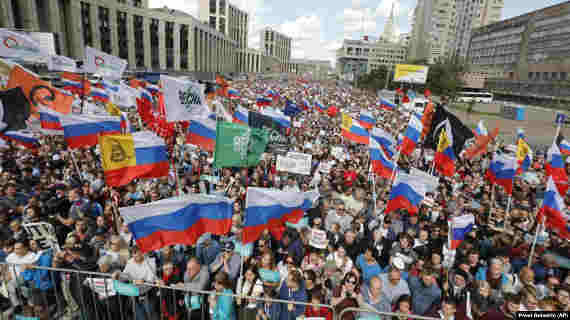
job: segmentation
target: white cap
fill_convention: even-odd
[[[400,270],[404,270],[405,268],[405,264],[402,258],[400,257],[393,257],[392,260],[392,265],[398,269]]]

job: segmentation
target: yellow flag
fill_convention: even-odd
[[[439,137],[439,141],[437,149],[437,152],[443,152],[446,148],[450,146],[450,143],[449,138],[446,132],[446,129],[442,129]]]
[[[106,109],[109,114],[113,116],[121,116],[122,114],[121,110],[114,104],[112,102],[108,102],[106,106]]]
[[[102,163],[104,171],[119,169],[136,165],[135,148],[134,140],[131,134],[125,135],[104,135],[99,137]]]
[[[530,152],[530,148],[528,144],[523,140],[525,139],[520,138],[518,142],[518,145],[516,154],[517,160],[522,161],[523,161]]]
[[[348,114],[344,113],[342,115],[342,128],[348,130],[352,127],[352,123],[353,119]]]

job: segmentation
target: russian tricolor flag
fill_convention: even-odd
[[[234,123],[238,123],[246,125],[248,124],[248,117],[249,113],[248,109],[245,108],[241,106],[238,106],[238,107],[234,113],[233,117],[233,121]]]
[[[98,87],[102,88],[109,91],[114,91],[112,92],[118,93],[120,89],[120,87],[119,85],[115,85],[111,82],[106,80],[102,80],[101,82],[100,80]]]
[[[188,132],[187,136],[186,141],[191,144],[197,145],[205,149],[205,150],[213,152],[215,148],[216,138],[216,121],[209,119],[200,119],[198,120],[192,120],[188,128]]]
[[[303,217],[305,212],[312,208],[314,202],[320,195],[316,192],[288,192],[271,189],[249,187],[247,190],[242,242],[249,243],[256,241],[267,228],[277,240],[280,240],[285,227],[285,222],[289,222],[295,224]]]
[[[452,218],[450,224],[450,228],[451,232],[449,232],[450,249],[453,250],[457,249],[468,233],[472,231],[475,224],[475,218],[471,213],[466,215],[457,216]]]
[[[193,194],[178,198],[166,199],[141,205],[120,208],[120,213],[132,234],[138,246],[143,252],[147,252],[160,249],[166,246],[176,244],[194,245],[202,234],[207,233],[218,235],[225,235],[230,231],[232,223],[233,207],[233,200],[224,197],[198,194]]]
[[[486,136],[488,135],[488,131],[483,122],[483,120],[480,120],[475,130],[476,137],[477,136]]]
[[[560,236],[570,240],[570,230],[568,226],[570,218],[565,212],[566,208],[564,201],[559,192],[552,177],[550,177],[548,181],[546,190],[542,206],[537,216],[537,221],[540,222],[545,218],[545,226],[557,230]]]
[[[343,115],[343,119],[342,136],[354,142],[369,145],[369,134],[364,127],[362,127],[358,121],[354,121],[353,119],[348,116]],[[350,127],[344,127],[345,121],[345,116],[350,118]]]
[[[547,161],[545,167],[545,169],[547,176],[551,176],[556,184],[560,193],[566,195],[568,188],[568,178],[565,167],[563,158],[558,147],[554,141],[551,147],[548,151],[547,156]]]
[[[41,129],[42,133],[48,135],[63,135],[64,131],[60,121],[59,112],[54,111],[47,108],[41,107],[39,109],[39,114]]]
[[[109,96],[104,88],[93,87],[91,90],[91,98],[92,96],[93,100],[98,101],[104,103],[108,103],[109,101]]]
[[[394,171],[396,167],[393,162],[389,160],[383,149],[379,143],[374,139],[369,139],[370,143],[369,148],[372,170],[376,174],[386,179],[391,179]]]
[[[408,126],[405,132],[400,151],[401,153],[409,156],[414,150],[416,146],[419,141],[423,129],[423,125],[420,119],[412,115],[409,121]]]
[[[274,98],[277,96],[276,92],[272,89],[268,89],[266,92],[265,96],[267,97]]]
[[[99,136],[109,134],[122,134],[120,117],[115,116],[97,115],[61,115],[60,118],[64,132],[64,138],[67,143],[69,148],[89,147],[97,145]]]
[[[451,125],[448,119],[446,119],[442,128],[439,135],[439,140],[436,152],[434,158],[435,169],[440,173],[445,176],[450,177],[455,174],[455,162],[456,158],[455,153],[453,149],[453,135]]]
[[[374,117],[371,113],[371,112],[363,110],[363,111],[360,112],[359,120],[361,125],[365,128],[370,129],[376,124],[376,121]]]
[[[0,138],[14,143],[22,146],[28,149],[35,149],[39,148],[39,140],[34,136],[32,132],[25,130],[20,130],[16,131],[7,131],[1,134],[0,133]]]
[[[230,99],[239,99],[241,96],[239,91],[233,88],[230,88],[228,91],[228,95]]]
[[[291,126],[291,122],[290,117],[277,110],[274,110],[266,109],[261,111],[262,114],[270,117],[282,127],[285,128],[290,128]]]
[[[323,113],[327,112],[328,108],[329,107],[327,107],[323,104],[319,101],[321,100],[316,100],[315,105],[318,111],[322,113]]]
[[[516,174],[516,169],[517,163],[516,158],[512,157],[502,154],[495,154],[495,155],[486,173],[486,177],[492,184],[496,184],[502,186],[509,195],[512,195],[513,185],[513,180]]]
[[[380,104],[380,108],[391,111],[395,110],[396,106],[395,104],[388,100],[382,97],[381,97],[379,102]]]
[[[387,204],[386,213],[387,213],[401,209],[407,210],[409,214],[414,214],[418,213],[421,202],[424,199],[426,191],[426,187],[423,179],[419,179],[412,175],[400,172],[399,171],[392,188],[388,203]]]
[[[272,103],[272,99],[267,97],[262,96],[258,96],[256,100],[256,104],[261,107],[264,106],[270,106]]]
[[[371,138],[375,139],[380,145],[390,158],[393,158],[396,152],[395,148],[397,144],[396,140],[387,132],[381,128],[374,127],[371,133]]]
[[[564,139],[560,142],[559,147],[561,154],[566,155],[570,155],[570,142],[569,142],[565,139]]]
[[[68,72],[64,72],[61,77],[63,85],[63,89],[67,90],[74,94],[83,95],[90,95],[90,82],[84,79],[82,75],[74,73]]]

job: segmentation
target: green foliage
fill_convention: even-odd
[[[362,89],[366,89],[375,91],[384,88],[386,83],[386,75],[387,71],[386,66],[381,66],[378,68],[373,70],[369,73],[360,75],[357,81],[357,87]]]
[[[430,65],[426,86],[436,95],[445,95],[454,98],[459,90],[465,85],[459,77],[460,73],[465,69],[463,65],[452,63]]]

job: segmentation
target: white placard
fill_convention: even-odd
[[[424,180],[426,187],[426,192],[434,192],[436,191],[439,184],[439,180],[438,178],[427,173],[416,168],[411,168],[410,171],[410,175],[416,176],[421,179]]]
[[[327,247],[328,243],[326,231],[316,229],[312,229],[311,237],[309,242],[310,246],[320,249],[324,249]]]
[[[299,121],[294,121],[293,124],[294,127],[300,128],[302,125],[303,124]]]
[[[312,155],[305,154],[301,153],[292,152],[288,152],[286,156],[277,155],[277,165],[276,167],[278,171],[284,171],[299,174],[305,175],[309,175],[311,170]]]
[[[330,173],[330,171],[332,167],[333,164],[330,162],[321,162],[319,166],[319,171],[326,174]]]
[[[206,104],[204,93],[204,86],[196,82],[183,80],[163,75],[160,78],[163,88],[165,104],[166,118],[168,122],[172,122],[196,119],[205,118],[210,114],[210,112]]]

